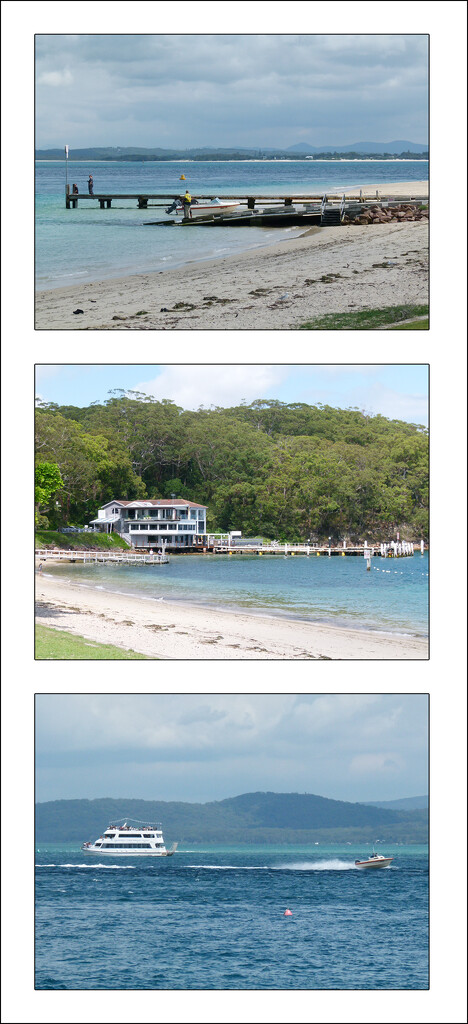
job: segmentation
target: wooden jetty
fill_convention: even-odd
[[[312,224],[324,226],[341,224],[345,217],[354,218],[372,206],[379,205],[384,209],[405,203],[426,204],[427,196],[412,194],[405,196],[391,196],[377,190],[372,194],[361,191],[360,196],[317,194],[305,195],[259,196],[247,195],[243,196],[217,195],[220,200],[237,200],[242,208],[229,212],[218,212],[215,207],[202,216],[144,222],[146,226],[194,225],[203,226],[284,226]],[[68,184],[65,199],[66,209],[77,209],[79,201],[97,201],[101,209],[110,209],[114,200],[136,200],[138,209],[164,208],[168,202],[178,199],[183,200],[181,195],[157,193],[97,193],[92,195],[85,193],[71,193]],[[213,194],[197,193],[197,198],[200,202],[213,200]]]
[[[377,545],[365,545],[341,546],[280,543],[273,544],[243,545],[241,542],[232,546],[225,544],[215,545],[210,549],[213,553],[230,555],[241,554],[271,555],[288,556],[302,555],[309,556],[361,556],[368,560],[373,557],[393,558],[413,556],[415,551],[415,545],[411,542],[399,542],[381,543]]]
[[[141,565],[155,565],[166,564],[170,561],[166,554],[152,553],[139,554],[133,551],[123,551],[119,553],[101,550],[78,550],[50,549],[35,549],[35,557],[44,561],[48,559],[59,560],[70,562],[97,563],[110,562],[122,564]]]

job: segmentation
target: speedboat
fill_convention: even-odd
[[[360,861],[358,860],[355,861],[355,866],[361,868],[380,868],[387,867],[393,861],[394,857],[384,857],[383,855],[376,853],[374,849],[372,855],[368,859]]]
[[[193,200],[189,208],[189,218],[194,219],[198,217],[207,216],[211,213],[215,214],[232,212],[241,205],[239,201],[233,200],[220,200],[218,197],[211,200],[200,202]],[[184,216],[184,203],[179,199],[175,199],[172,205],[165,210],[167,214],[175,213],[178,216]]]
[[[174,855],[179,843],[174,842],[170,850],[166,849],[160,824],[149,824],[142,822],[137,825],[129,825],[126,820],[121,824],[111,824],[101,836],[93,842],[84,842],[80,849],[85,853],[118,856],[127,856],[144,855],[165,857]]]

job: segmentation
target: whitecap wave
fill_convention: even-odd
[[[132,865],[103,864],[99,863],[95,864],[83,864],[63,863],[65,864],[53,865],[61,868],[82,869],[93,869],[91,870],[100,869],[127,869],[134,870],[136,866]]]

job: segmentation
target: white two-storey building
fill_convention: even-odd
[[[107,533],[116,532],[134,548],[143,549],[158,549],[165,547],[174,549],[189,548],[203,548],[206,544],[206,517],[207,507],[181,498],[169,499],[111,500],[99,509],[97,518],[92,520],[90,524],[93,530]]]

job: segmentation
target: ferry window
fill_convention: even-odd
[[[155,838],[154,834],[144,834],[143,838],[146,839],[151,839]]]
[[[105,838],[109,838],[110,839],[115,838],[115,833],[105,833]]]
[[[125,839],[129,838],[128,833],[119,833],[119,838],[123,838]],[[132,839],[135,838],[142,838],[141,834],[135,833],[133,833],[131,837]]]
[[[95,845],[96,847],[100,847],[102,844],[98,842],[96,842]]]

